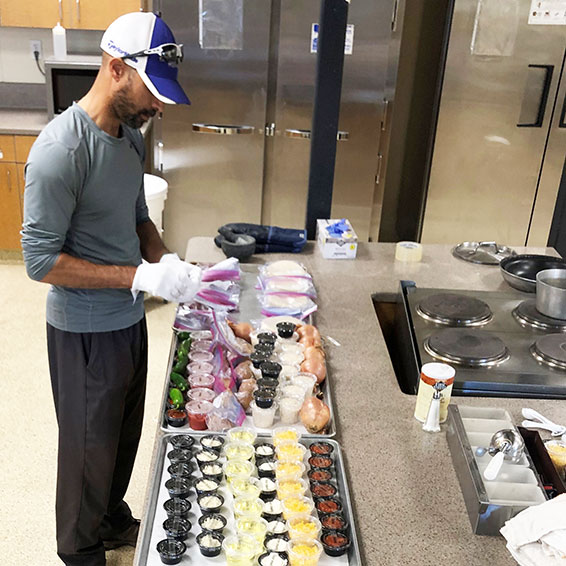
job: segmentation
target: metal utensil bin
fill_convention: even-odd
[[[491,459],[488,453],[477,452],[477,448],[487,448],[492,435],[499,430],[506,428],[515,428],[509,413],[503,409],[484,407],[460,407],[456,405],[449,405],[448,413],[447,440],[474,534],[482,535],[499,535],[499,529],[511,518],[527,507],[546,501],[546,495],[531,458],[526,447],[522,459],[516,464],[504,463],[499,476],[493,481],[488,481],[483,478],[483,471]]]

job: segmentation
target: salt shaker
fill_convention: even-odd
[[[455,370],[450,365],[442,363],[433,362],[422,365],[421,371],[414,416],[419,422],[426,423],[429,416],[436,421],[436,417],[435,412],[438,411],[438,423],[444,423],[447,418],[447,410],[451,395],[455,374]],[[434,386],[442,382],[442,386]]]

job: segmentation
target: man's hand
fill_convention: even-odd
[[[163,256],[159,263],[143,263],[137,268],[131,290],[135,299],[139,291],[144,291],[172,302],[188,302],[192,301],[200,286],[201,274],[201,269],[195,266],[182,261],[174,254],[166,254],[167,257]]]

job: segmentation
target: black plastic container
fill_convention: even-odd
[[[322,499],[315,501],[315,506],[319,516],[323,515],[340,513],[343,509],[342,503],[339,498],[333,497]]]
[[[310,483],[323,481],[323,482],[331,480],[333,476],[330,470],[326,469],[319,469],[315,468],[308,471],[307,474]]]
[[[255,390],[253,394],[255,402],[258,407],[266,409],[272,407],[275,399],[275,389],[260,388]]]
[[[313,456],[330,456],[334,450],[333,445],[327,442],[323,441],[319,441],[310,443],[309,450]]]
[[[203,531],[196,537],[196,541],[199,547],[201,554],[206,557],[215,557],[219,555],[222,549],[222,543],[224,539],[223,534]],[[203,539],[205,539],[206,536],[219,543],[215,545],[207,546]]]
[[[272,443],[263,442],[262,443],[256,444],[254,448],[255,452],[255,457],[262,460],[267,458],[271,459],[275,459],[275,447]]]
[[[194,468],[192,462],[178,462],[180,463],[171,464],[167,469],[167,470],[171,477],[175,478],[176,477],[182,477],[190,479],[192,477],[192,473]]]
[[[275,466],[276,462],[273,458],[257,459],[256,457],[256,464],[259,477],[267,477],[272,479],[275,478]]]
[[[282,368],[281,364],[276,362],[269,361],[263,362],[260,366],[260,370],[263,378],[264,377],[278,379]]]
[[[156,547],[161,559],[162,563],[168,565],[172,565],[179,564],[187,548],[184,542],[172,539],[164,539],[157,543]]]
[[[186,519],[182,519],[178,517],[173,517],[165,520],[163,524],[163,528],[168,538],[180,541],[186,540],[191,529],[192,525],[190,521]]]
[[[171,463],[174,464],[184,462],[189,462],[193,456],[191,450],[185,449],[173,449],[166,454]]]
[[[225,438],[222,436],[214,434],[210,434],[202,437],[200,441],[201,446],[205,449],[212,450],[216,452],[221,452],[223,446],[225,442]]]
[[[207,464],[217,462],[219,458],[219,454],[217,451],[209,449],[203,449],[195,453],[195,459],[202,472],[202,467]]]
[[[335,497],[338,493],[337,487],[333,484],[329,482],[310,482],[310,488],[313,498],[313,500],[324,499]]]
[[[268,360],[270,356],[263,352],[259,352],[255,351],[250,355],[250,359],[254,368],[259,370],[260,368],[261,363],[268,361]]]
[[[168,518],[175,518],[188,519],[189,513],[192,506],[191,502],[186,499],[176,498],[172,498],[164,502],[163,507],[167,514]]]
[[[329,456],[314,455],[308,458],[308,462],[311,469],[325,469],[330,471],[334,464],[333,459]]]
[[[277,339],[277,335],[275,333],[271,332],[262,332],[258,334],[257,335],[257,339],[259,344],[264,343],[275,344],[275,343]]]
[[[274,512],[266,511],[266,507],[268,507],[271,502],[267,502],[264,506],[264,508],[263,512],[261,516],[268,522],[280,519],[282,516],[282,509],[278,512]]]
[[[197,498],[197,502],[203,514],[208,514],[212,513],[214,514],[218,514],[224,502],[224,498],[221,494],[217,494],[211,495],[202,495]],[[205,503],[204,500],[209,497],[211,498],[215,498],[218,500],[216,504],[210,506]]]
[[[169,441],[173,448],[178,449],[183,449],[190,450],[195,442],[194,438],[192,436],[184,434],[178,434],[180,435],[175,435],[170,438]]]
[[[202,477],[204,478],[199,478],[194,481],[194,485],[196,492],[198,496],[203,495],[212,495],[217,493],[220,483],[210,478],[206,478]],[[214,485],[214,487],[206,488],[205,486],[199,485],[203,482],[212,482]]]
[[[227,522],[226,518],[220,514],[208,513],[210,514],[201,515],[198,520],[198,524],[203,532],[208,532],[222,534]],[[212,520],[217,520],[222,522],[222,526],[216,527],[210,527],[206,525]]]
[[[345,533],[348,529],[348,523],[344,517],[342,513],[334,513],[330,514],[321,516],[320,520],[322,527],[323,532],[330,531],[340,532]]]
[[[178,497],[182,499],[186,499],[190,495],[191,491],[191,482],[186,478],[171,478],[165,482],[165,486],[171,498]]]
[[[274,552],[270,551],[260,555],[258,558],[258,566],[265,566],[270,564],[270,559],[272,555],[278,555],[284,562],[284,566],[289,566],[289,560],[286,552]]]
[[[351,544],[351,540],[345,533],[336,531],[330,531],[323,533],[320,540],[324,551],[327,555],[334,557],[341,556],[347,552]]]
[[[277,534],[275,535],[267,535],[264,540],[264,545],[266,550],[280,554],[284,552],[287,547],[287,543],[289,539],[288,534]],[[285,546],[280,542],[281,541],[285,541]],[[277,550],[277,548],[281,548],[283,550]]]
[[[296,327],[295,323],[287,322],[278,322],[276,326],[278,334],[281,338],[287,339],[292,337]]]
[[[257,385],[259,389],[267,390],[271,390],[275,392],[278,386],[278,380],[273,378],[265,378],[263,377],[257,380]]]
[[[222,467],[219,463],[215,462],[213,463],[208,463],[202,466],[201,471],[204,478],[208,479],[212,479],[219,483],[223,480],[223,471]]]
[[[177,409],[171,408],[166,411],[166,419],[168,424],[173,427],[181,427],[185,425],[188,421],[188,417],[185,411],[181,409]]]
[[[262,354],[264,355],[269,359],[272,355],[274,351],[274,344],[268,343],[262,343],[260,344],[256,344],[254,347],[254,353]],[[260,366],[261,368],[261,363]]]

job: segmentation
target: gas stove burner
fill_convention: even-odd
[[[492,312],[489,306],[484,302],[478,299],[468,296],[451,293],[441,293],[429,296],[421,300],[417,308],[418,314],[425,319],[437,323],[452,326],[475,326],[482,325],[488,322],[492,319]]]
[[[566,336],[563,334],[548,334],[538,339],[530,348],[532,354],[535,359],[541,363],[554,368],[566,369]]]
[[[424,349],[433,357],[443,361],[460,365],[474,367],[494,366],[503,362],[509,358],[509,352],[503,341],[496,336],[484,330],[457,328],[448,328],[434,333],[425,340]]]
[[[566,320],[557,319],[549,317],[539,312],[536,308],[536,299],[529,299],[520,303],[513,311],[513,317],[523,326],[544,330],[553,331],[566,332]]]

